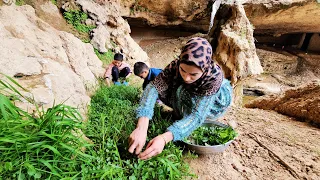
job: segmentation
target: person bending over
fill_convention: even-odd
[[[215,120],[223,114],[232,101],[232,88],[230,82],[224,78],[222,70],[212,59],[212,47],[206,39],[197,37],[189,40],[183,48],[179,58],[173,61],[150,83],[146,87],[141,97],[139,106],[136,111],[138,120],[136,128],[131,134],[129,138],[129,153],[135,153],[141,159],[147,159],[161,153],[167,142],[181,140],[189,135],[203,123],[206,119]],[[172,125],[168,127],[166,132],[155,137],[148,143],[144,152],[141,152],[146,142],[147,132],[150,119],[152,119],[157,98],[158,98],[167,105],[173,108],[176,121]]]
[[[145,89],[147,85],[157,77],[162,71],[162,69],[154,68],[150,68],[143,62],[136,62],[134,65],[134,74],[139,77],[143,79],[144,79],[144,82],[142,86],[144,90]]]

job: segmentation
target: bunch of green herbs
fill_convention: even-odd
[[[218,145],[227,143],[229,141],[234,139],[237,135],[236,131],[230,127],[212,126],[201,126],[194,131],[193,131],[191,135],[184,139],[185,142],[190,143],[195,145],[208,146]]]

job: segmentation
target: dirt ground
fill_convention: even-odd
[[[259,109],[251,109],[240,107],[231,107],[228,113],[219,121],[227,123],[230,119],[236,122],[239,135],[235,141],[231,144],[225,152],[217,154],[207,155],[201,155],[195,159],[188,159],[191,169],[198,177],[194,179],[238,179],[315,179],[320,179],[320,130],[305,122],[301,122],[293,118],[285,116],[273,111],[267,111]],[[180,53],[181,44],[185,43],[189,37],[183,37],[171,39],[145,39],[141,37],[132,37],[139,39],[139,45],[149,54],[151,66],[156,67],[163,68]],[[298,81],[292,75],[291,78],[284,82],[295,80],[296,85],[303,83],[303,78]],[[286,83],[282,83],[283,86],[289,86]],[[281,84],[282,81],[277,80]],[[301,77],[301,74],[296,75]]]
[[[232,119],[236,121],[238,125],[236,129],[240,135],[234,143],[223,153],[203,156],[188,161],[193,171],[197,174],[199,179],[315,179],[320,179],[320,133],[319,129],[304,122],[300,122],[294,119],[277,113],[272,111],[268,111],[257,109],[238,108],[232,107],[224,118],[227,119]]]

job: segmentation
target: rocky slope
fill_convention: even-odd
[[[54,102],[57,104],[65,101],[66,104],[76,107],[86,107],[90,100],[88,94],[93,90],[97,83],[95,78],[103,74],[102,62],[98,59],[94,52],[91,44],[84,43],[72,34],[57,30],[36,16],[34,9],[30,5],[18,6],[13,4],[10,6],[4,5],[0,7],[0,54],[1,58],[0,65],[0,72],[15,78],[21,85],[30,90],[38,104],[44,105],[46,107],[51,107]]]
[[[129,25],[120,15],[120,9],[119,2],[115,1],[98,1],[78,0],[74,2],[80,6],[83,11],[87,13],[92,20],[93,24],[97,25],[97,29],[96,27],[91,34],[92,34],[91,44],[97,49],[101,52],[107,52],[107,49],[114,49],[115,52],[122,52],[125,56],[125,60],[129,62],[132,66],[136,61],[148,62],[148,57],[147,55],[130,36],[131,31]]]

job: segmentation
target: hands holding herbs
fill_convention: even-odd
[[[141,117],[138,121],[137,127],[131,134],[129,138],[129,152],[138,155],[138,158],[144,160],[148,159],[161,153],[163,150],[166,144],[167,143],[173,139],[173,136],[171,132],[167,132],[163,134],[159,135],[154,138],[148,143],[145,151],[141,153],[141,151],[144,146],[146,142],[147,133],[149,121],[149,119],[145,117]]]
[[[159,135],[151,140],[148,144],[145,151],[139,154],[138,157],[140,159],[145,160],[157,155],[161,153],[164,148],[166,144],[166,143],[162,137],[161,136],[163,135]]]
[[[140,153],[146,142],[147,133],[147,129],[141,128],[142,127],[137,127],[131,134],[129,138],[129,150],[128,150],[130,153],[134,153],[134,151],[136,155],[140,154]]]

